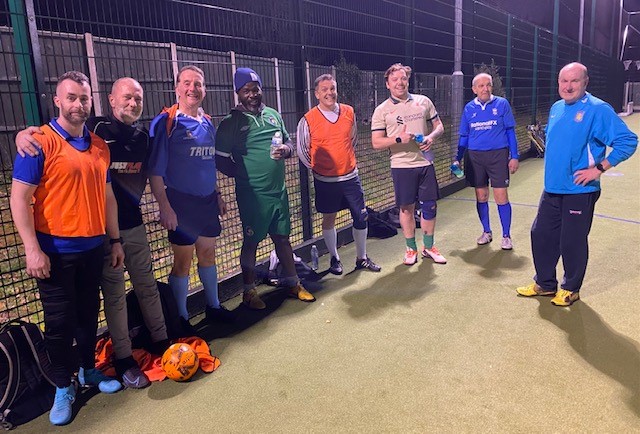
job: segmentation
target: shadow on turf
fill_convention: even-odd
[[[539,305],[539,314],[541,318],[550,322],[565,332],[569,343],[576,353],[592,366],[622,385],[631,394],[626,401],[627,406],[640,418],[640,345],[636,341],[616,332],[588,305],[582,301],[578,301],[568,308],[560,308],[552,305],[547,297],[538,297]]]
[[[260,322],[278,310],[286,300],[290,300],[291,303],[295,303],[294,312],[298,312],[306,308],[309,303],[300,301],[288,295],[288,289],[283,287],[272,287],[271,290],[264,291],[260,288],[260,297],[266,303],[266,308],[262,310],[254,310],[247,307],[242,303],[232,311],[236,315],[235,322],[227,324],[210,322],[203,316],[201,320],[194,325],[199,337],[210,343],[213,340],[233,336],[247,329]],[[316,273],[312,279],[304,279],[302,282],[306,289],[317,297],[318,293],[322,291],[323,287],[321,279],[328,274],[328,270],[320,273]]]
[[[490,246],[475,246],[477,247],[467,250],[454,250],[448,255],[452,257],[458,257],[468,264],[477,266],[481,268],[480,275],[486,278],[494,278],[499,277],[503,273],[502,269],[515,270],[530,266],[531,260],[529,256],[518,255],[515,250],[493,250]]]
[[[409,306],[414,302],[424,297],[433,287],[432,282],[436,277],[434,267],[440,267],[429,260],[419,260],[418,264],[410,267],[400,263],[391,273],[386,273],[376,281],[374,286],[345,292],[342,298],[348,306],[348,314],[355,319],[361,319],[381,314],[394,305]],[[409,272],[414,267],[418,267],[418,272]]]

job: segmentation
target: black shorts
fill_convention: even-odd
[[[185,246],[194,244],[199,236],[210,237],[216,237],[220,235],[221,231],[221,226],[219,218],[220,211],[218,205],[217,193],[215,192],[208,196],[202,197],[183,193],[176,190],[167,188],[166,192],[170,204],[177,216],[178,225],[175,231],[170,230],[168,235],[169,241],[173,244]]]
[[[348,180],[337,182],[326,182],[318,180],[314,178],[315,196],[315,203],[317,211],[321,213],[335,213],[345,209],[349,209],[356,229],[362,229],[366,226],[367,214],[363,190],[358,176]]]
[[[418,201],[422,202],[439,200],[440,196],[439,189],[433,165],[413,168],[393,168],[391,169],[394,186],[396,206],[404,206],[414,204]]]
[[[485,151],[468,151],[464,168],[467,180],[472,187],[488,187],[490,182],[492,188],[507,188],[509,185],[510,174],[508,165],[509,161],[509,151],[506,147],[502,149]]]

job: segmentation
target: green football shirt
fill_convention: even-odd
[[[257,115],[235,108],[221,122],[218,128],[216,138],[216,150],[221,153],[230,154],[236,164],[237,168],[235,179],[238,194],[242,194],[242,190],[250,190],[255,194],[262,194],[280,196],[285,188],[285,164],[284,159],[274,161],[270,156],[271,140],[276,132],[281,132],[284,143],[290,139],[281,116],[275,109],[265,106]]]

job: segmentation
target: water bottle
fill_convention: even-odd
[[[459,163],[455,162],[457,163],[452,164],[450,167],[451,172],[453,173],[455,177],[459,178],[463,178],[464,177],[464,173],[462,169],[459,164]]]
[[[414,139],[418,145],[419,145],[425,142],[425,136],[422,134],[416,134],[415,136],[414,134]],[[433,156],[433,151],[429,150],[427,151],[422,151],[423,154],[425,158],[433,163],[434,155]]]
[[[316,245],[312,245],[311,250],[311,266],[312,270],[317,270],[319,266],[319,254],[318,249]]]
[[[277,131],[273,136],[271,143],[270,150],[270,157],[275,160],[276,158],[276,153],[277,151],[283,143],[282,134],[280,131]]]

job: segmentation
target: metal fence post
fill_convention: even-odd
[[[278,58],[273,58],[275,73],[275,82],[276,92],[277,112],[282,113],[281,91],[280,84],[279,67],[278,62]]]
[[[310,74],[310,65],[308,61],[305,61],[304,66],[305,64],[305,91],[307,102],[307,110],[310,110],[312,106],[311,95],[311,90],[310,83],[311,79]]]
[[[296,106],[298,119],[302,117],[310,107],[310,100],[307,98],[307,109],[305,109],[305,97],[303,89],[307,89],[308,77],[308,63],[305,59],[305,30],[303,16],[303,10],[304,0],[299,0],[295,3],[298,26],[300,50],[295,50],[294,61],[294,78],[295,88],[301,90],[296,95]],[[313,238],[312,215],[309,179],[309,171],[305,165],[299,161],[298,165],[300,184],[301,206],[302,231],[304,241]],[[305,76],[307,79],[305,84]]]
[[[103,113],[99,89],[99,82],[96,64],[94,47],[92,34],[88,32],[84,34],[85,45],[87,56],[90,84],[91,82],[92,99],[95,116],[102,116]]]
[[[552,47],[550,79],[551,84],[549,88],[549,102],[552,102],[554,100],[555,90],[553,84],[556,78],[558,43],[559,19],[559,0],[554,0],[554,14],[552,42]]]
[[[229,52],[230,56],[230,60],[232,77],[232,81],[233,83],[233,78],[237,69],[236,62],[235,54],[234,50]],[[236,92],[234,90],[233,94],[234,98],[234,106],[237,106],[239,103],[238,96]]]
[[[464,92],[463,85],[464,75],[461,70],[462,66],[462,51],[463,47],[462,34],[462,24],[463,0],[456,0],[455,7],[455,20],[454,59],[454,71],[452,75],[451,86],[451,95],[450,106],[452,123],[450,147],[453,154],[457,149],[457,140],[454,140],[457,133],[454,127],[459,125],[460,120],[464,103]]]
[[[512,94],[511,84],[512,74],[512,16],[508,13],[507,20],[507,27],[506,50],[506,84],[505,89],[506,91],[505,96],[508,97]],[[513,104],[513,99],[512,97],[510,103]]]
[[[45,88],[42,58],[36,24],[33,0],[9,0],[9,8],[11,15],[11,22],[14,32],[13,36],[16,53],[16,61],[18,65],[21,79],[21,88],[23,105],[25,109],[25,120],[28,125],[38,125],[50,118],[45,101],[49,96]]]
[[[175,87],[178,76],[179,70],[178,64],[177,47],[176,43],[170,42],[170,43],[171,63],[172,67],[173,77],[173,83],[170,84]],[[178,103],[178,98],[176,94],[174,94],[176,101],[174,102]]]
[[[534,37],[533,60],[533,65],[532,69],[533,73],[532,80],[532,94],[531,105],[532,109],[531,124],[536,124],[537,119],[538,89],[538,50],[539,28],[535,26],[534,31]]]

